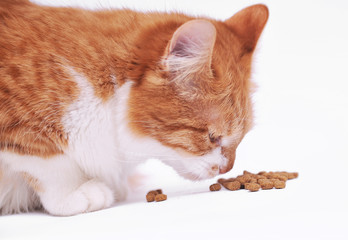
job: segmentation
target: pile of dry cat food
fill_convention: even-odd
[[[151,202],[155,201],[158,202],[163,201],[167,199],[167,195],[163,194],[162,190],[160,189],[156,189],[158,190],[153,190],[148,192],[146,196],[146,198],[147,202]]]
[[[284,171],[276,172],[267,172],[263,171],[256,174],[251,173],[245,170],[242,175],[238,175],[237,177],[233,178],[223,179],[225,178],[218,179],[218,183],[215,183],[209,186],[210,191],[217,191],[221,190],[221,185],[225,188],[229,190],[233,191],[241,189],[245,189],[254,192],[260,190],[267,190],[275,188],[276,189],[281,189],[285,188],[287,180],[290,180],[298,177],[298,173],[296,172],[289,173]],[[151,202],[156,201],[156,202],[163,201],[167,199],[167,195],[163,194],[161,189],[156,189],[158,190],[153,190],[147,193],[146,198],[147,202]]]
[[[285,188],[287,180],[290,180],[298,177],[298,173],[296,172],[291,173],[283,171],[279,172],[267,172],[263,171],[256,174],[251,173],[247,171],[244,171],[243,174],[233,178],[226,179],[222,178],[218,180],[218,183],[212,184],[210,187],[210,191],[218,191],[221,189],[221,185],[227,189],[233,191],[241,189],[245,189],[254,192],[260,189],[265,190],[276,188],[274,189],[280,189]]]

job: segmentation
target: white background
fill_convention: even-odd
[[[264,191],[252,193],[243,190],[234,192],[227,191],[209,192],[208,187],[214,180],[194,183],[181,179],[169,168],[153,160],[140,168],[139,172],[144,176],[141,180],[142,186],[134,190],[127,201],[102,211],[71,217],[58,218],[41,213],[34,213],[0,217],[0,239],[317,239],[348,239],[348,182],[346,177],[348,170],[348,78],[347,74],[348,62],[348,1],[326,1],[272,0],[266,1],[224,0],[220,1],[186,0],[127,0],[52,1],[38,0],[37,2],[58,6],[74,5],[92,9],[110,7],[129,7],[139,10],[176,10],[191,14],[203,15],[222,20],[229,18],[233,13],[251,4],[262,2],[269,6],[270,14],[269,21],[259,43],[255,57],[253,79],[260,86],[254,96],[256,115],[256,126],[243,140],[238,150],[235,168],[226,177],[238,175],[245,169],[256,172],[262,170],[269,171],[273,170],[298,171],[300,175],[298,179],[289,181],[285,189]],[[160,203],[146,203],[144,199],[146,191],[161,187],[168,195],[168,200]]]

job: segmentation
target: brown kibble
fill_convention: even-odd
[[[238,181],[234,181],[232,182],[227,182],[223,184],[224,187],[229,190],[233,191],[241,189],[241,183]]]
[[[260,183],[260,185],[265,183],[266,182],[270,180],[268,179],[258,179],[257,181],[259,185]]]
[[[256,179],[267,179],[267,177],[263,175],[256,175]]]
[[[155,195],[153,192],[149,192],[146,196],[147,203],[148,202],[152,202],[155,200],[155,196],[158,194]]]
[[[221,185],[218,183],[214,183],[216,184],[213,184],[209,187],[210,191],[219,191],[221,189]]]
[[[247,175],[241,175],[237,177],[236,180],[237,181],[241,183],[241,185],[245,185],[244,184],[249,182],[251,179],[251,177]]]
[[[251,178],[249,182],[250,183],[257,183],[257,179],[255,178]]]
[[[159,194],[162,194],[162,192],[163,194],[162,189],[156,189],[158,190],[154,190]]]
[[[272,179],[268,179],[273,182],[273,185],[275,181],[279,181],[279,179],[274,178],[270,178]]]
[[[223,183],[228,181],[228,180],[224,178],[221,178],[217,180],[218,183],[223,184]]]
[[[258,191],[260,189],[260,185],[256,183],[246,183],[245,185],[245,189],[246,189],[252,192]]]
[[[246,170],[244,170],[242,175],[236,176],[238,177],[225,179],[223,178],[218,179],[218,183],[210,185],[210,191],[217,191],[221,189],[220,184],[229,190],[233,191],[241,189],[245,189],[251,191],[251,192],[258,191],[260,188],[264,190],[273,189],[271,188],[281,189],[286,187],[286,181],[290,179],[298,178],[298,172],[293,172],[291,173],[283,171],[272,171],[268,172],[264,171],[260,171],[258,174],[254,174]]]
[[[296,172],[291,173],[283,171],[281,172],[276,172],[279,174],[283,176],[286,176],[288,180],[290,180],[298,177],[298,173]]]
[[[149,191],[148,194],[152,194],[155,195],[160,194],[156,191],[158,190],[151,190],[153,191]]]
[[[274,174],[270,174],[269,177],[269,178],[276,179],[283,181],[287,181],[288,179],[289,178],[285,175],[284,175],[277,173],[272,173]]]
[[[288,177],[283,175],[281,175],[277,178],[282,181],[287,181],[288,179]]]
[[[288,179],[290,180],[298,177],[298,173],[296,172],[292,172],[294,173],[288,173]]]
[[[155,201],[157,202],[166,200],[167,199],[167,195],[163,194],[157,194],[155,197]]]
[[[277,189],[281,189],[285,188],[286,184],[285,181],[277,180],[275,181],[274,182],[274,187]]]
[[[157,195],[161,195],[159,194],[165,195],[161,193],[163,192],[162,191],[161,189],[156,189],[158,190],[153,190],[148,192],[146,196],[146,198],[147,202],[151,202],[156,201],[154,200],[158,201],[158,200],[156,200],[156,199]],[[164,197],[162,196],[160,197],[157,198],[160,199]],[[164,201],[162,200],[160,200],[159,201]],[[167,199],[163,199],[165,200]]]
[[[271,180],[267,179],[259,179],[258,182],[263,190],[265,190],[272,189],[274,186],[273,182]]]

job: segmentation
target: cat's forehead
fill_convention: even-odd
[[[247,109],[246,108],[238,109],[233,105],[231,100],[225,99],[226,100],[215,101],[211,101],[204,103],[203,101],[201,102],[202,106],[199,111],[198,116],[203,121],[205,121],[208,127],[211,131],[220,133],[221,134],[228,135],[231,129],[236,129],[241,127],[242,116],[247,114],[243,112]],[[227,98],[231,97],[228,94],[226,97]]]

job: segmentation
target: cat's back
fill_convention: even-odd
[[[113,94],[115,85],[113,72],[115,57],[111,53],[110,46],[117,36],[107,38],[108,34],[119,34],[122,24],[104,24],[112,15],[108,13],[94,13],[90,11],[68,8],[55,8],[39,6],[24,0],[0,0],[0,151],[9,148],[21,153],[48,156],[62,152],[63,147],[67,145],[68,138],[64,129],[62,120],[69,106],[76,101],[81,91],[75,78],[76,74],[83,75],[99,96],[106,99]]]

